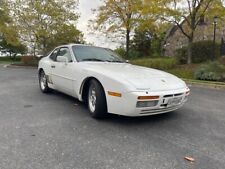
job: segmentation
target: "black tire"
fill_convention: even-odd
[[[95,118],[99,119],[105,117],[107,114],[107,106],[105,93],[103,88],[99,82],[93,79],[93,80],[90,81],[89,86],[87,98],[87,103],[89,111],[92,117]],[[94,93],[96,97],[94,98]]]
[[[44,71],[42,69],[39,74],[39,85],[40,89],[43,93],[47,93],[50,92],[50,88],[48,87],[47,78]]]

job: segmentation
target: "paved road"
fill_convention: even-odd
[[[55,92],[47,95],[40,93],[35,69],[22,69],[4,68],[0,65],[0,169],[113,169],[166,169],[170,168],[183,169],[225,169],[225,91],[199,88],[191,88],[192,92],[189,102],[180,110],[166,114],[154,116],[138,118],[133,118],[121,117],[113,115],[103,121],[98,121],[91,118],[86,109],[80,102],[68,96]],[[184,160],[185,155],[194,157],[196,161],[193,163]]]

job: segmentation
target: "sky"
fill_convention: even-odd
[[[108,38],[104,37],[104,35],[100,36],[96,34],[91,34],[89,29],[88,26],[88,22],[89,20],[94,18],[92,10],[98,8],[102,3],[102,1],[100,0],[80,0],[79,3],[78,9],[80,14],[80,17],[78,21],[78,29],[82,31],[84,33],[84,37],[85,39],[88,43],[92,43],[97,46],[110,48],[113,49],[114,49],[121,44],[114,43]]]

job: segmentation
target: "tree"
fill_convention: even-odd
[[[6,25],[10,24],[11,20],[10,21],[8,6],[5,0],[0,0],[0,5],[1,3],[0,10],[0,35],[1,35],[0,37],[3,38],[3,34],[6,34],[7,32],[8,26]]]
[[[79,42],[83,40],[83,37],[80,31],[78,31],[75,25],[78,18],[78,14],[76,12],[77,0],[50,0],[52,1],[46,0],[39,1],[33,0],[21,0],[17,1],[11,0],[11,5],[14,9],[14,14],[15,22],[17,23],[18,29],[22,39],[32,46],[35,56],[35,51],[38,49],[42,51],[43,54],[47,54],[48,50],[60,44],[74,42]],[[68,29],[68,34],[65,36],[61,36],[63,31],[63,35],[64,35]],[[55,41],[56,37],[60,41],[56,43]]]
[[[213,4],[218,3],[218,0],[145,0],[145,12],[148,11],[156,17],[161,19],[161,21],[164,21],[175,24],[183,34],[183,35],[187,37],[188,41],[188,64],[192,63],[192,46],[195,34],[196,29],[199,24],[204,16],[208,13],[208,10]]]
[[[25,54],[27,50],[27,47],[23,44],[19,42],[18,41],[16,45],[14,44],[8,43],[7,40],[2,38],[1,42],[0,43],[0,51],[8,52],[10,55],[11,58],[13,56],[14,61],[15,59],[15,58],[18,53],[21,54]],[[17,40],[16,38],[15,40]]]
[[[0,50],[2,51],[9,52],[11,57],[13,53],[14,55],[14,59],[17,53],[23,53],[26,51],[26,47],[20,42],[17,30],[15,25],[10,16],[9,11],[9,6],[7,2],[8,1],[0,0],[1,5],[0,8],[0,14],[1,12],[0,19]]]
[[[165,33],[168,29],[170,24],[158,22],[151,16],[147,16],[149,15],[142,14],[141,18],[139,21],[139,26],[135,29],[135,33],[132,42],[133,48],[139,52],[141,56],[160,56],[162,53],[161,47],[165,36]]]
[[[135,33],[133,39],[131,42],[132,42],[132,48],[138,52],[141,56],[150,56],[151,54],[151,47],[153,35],[152,32],[146,31],[141,31],[137,29],[136,28]]]
[[[140,11],[142,4],[142,0],[105,0],[103,5],[101,6],[96,10],[93,12],[97,13],[97,16],[95,20],[92,20],[92,23],[95,23],[94,29],[97,29],[104,32],[110,32],[117,33],[122,31],[122,34],[125,34],[126,38],[126,52],[127,58],[129,54],[130,40],[130,34],[134,29],[137,25],[141,15]]]
[[[83,34],[73,25],[62,25],[55,34],[53,34],[51,38],[50,38],[46,44],[45,49],[46,51],[50,51],[51,50],[57,46],[70,43],[80,43],[84,44],[86,42],[83,39]]]

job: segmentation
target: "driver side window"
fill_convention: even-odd
[[[59,53],[58,51],[57,58],[59,56],[63,56],[67,58],[68,60],[68,62],[72,62],[72,59],[69,49],[65,47],[61,48],[60,47]],[[57,59],[56,58],[56,60],[57,60]]]

